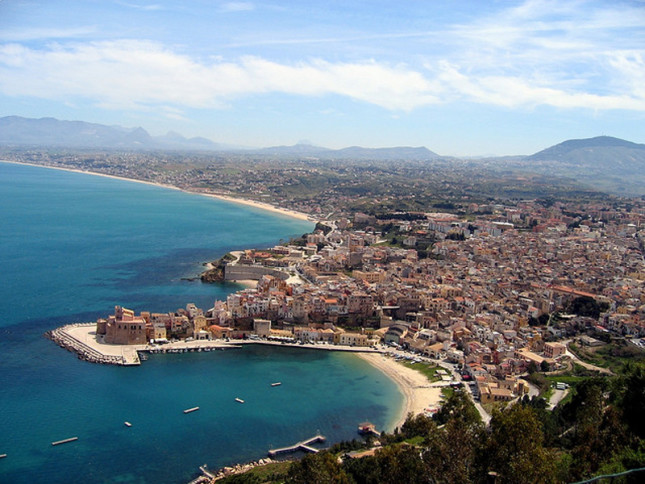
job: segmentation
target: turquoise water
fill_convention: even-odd
[[[356,437],[356,423],[368,418],[382,428],[393,421],[403,398],[390,380],[353,355],[288,348],[249,347],[218,352],[152,356],[139,368],[128,368],[94,365],[80,360],[41,336],[45,331],[69,322],[94,320],[111,312],[115,303],[139,310],[170,311],[192,302],[205,309],[239,287],[235,284],[207,285],[181,279],[199,274],[202,262],[216,258],[233,249],[271,245],[310,230],[313,224],[200,196],[137,183],[42,168],[0,163],[0,302],[0,453],[9,455],[0,461],[0,482],[186,482],[195,476],[199,465],[206,463],[212,468],[262,458],[269,448],[288,445],[321,431],[332,442]],[[53,448],[50,442],[78,435],[79,441]],[[184,416],[182,409],[199,405],[201,410]],[[281,387],[269,387],[272,381],[283,381]],[[234,401],[235,396],[246,400],[243,406]]]

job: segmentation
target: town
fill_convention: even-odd
[[[246,339],[363,348],[384,345],[455,364],[465,380],[477,381],[483,401],[506,401],[522,395],[515,377],[535,368],[547,371],[562,368],[568,342],[575,338],[579,345],[603,345],[611,338],[620,338],[636,348],[642,347],[645,334],[645,265],[640,227],[645,219],[645,204],[618,205],[525,201],[510,207],[501,204],[469,206],[470,215],[462,217],[447,213],[398,213],[378,218],[360,213],[349,219],[319,223],[314,232],[271,249],[238,251],[219,260],[223,280],[253,280],[255,287],[239,290],[205,311],[191,304],[172,313],[134,312],[117,306],[115,315],[97,321],[97,334],[107,343],[126,345],[162,344],[170,340]]]

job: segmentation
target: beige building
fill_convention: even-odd
[[[144,318],[135,316],[134,311],[124,308],[120,306],[116,306],[114,315],[109,316],[108,319],[99,319],[97,322],[97,335],[103,335],[105,343],[112,344],[145,344],[147,341],[146,322]]]
[[[554,359],[560,356],[565,354],[566,350],[566,346],[560,343],[548,342],[544,344],[544,355],[548,358]]]
[[[254,319],[253,323],[253,327],[254,331],[258,336],[263,337],[268,337],[271,333],[271,321],[264,319]]]
[[[345,332],[338,335],[338,340],[339,344],[343,345],[354,346],[369,346],[368,340],[368,336],[366,334]]]

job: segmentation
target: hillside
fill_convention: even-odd
[[[512,163],[516,169],[567,177],[594,188],[622,195],[645,195],[645,145],[607,136],[600,136],[587,139],[568,140],[526,157],[519,161]]]

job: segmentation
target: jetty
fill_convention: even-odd
[[[186,414],[194,412],[200,409],[200,408],[198,405],[197,407],[193,407],[188,409],[183,410],[183,413]]]
[[[299,451],[303,451],[311,453],[318,453],[319,449],[311,447],[312,444],[326,441],[326,437],[320,434],[311,438],[297,443],[291,446],[276,449],[272,449],[268,451],[268,455],[271,457],[281,454],[294,452]]]
[[[73,437],[69,438],[52,442],[51,446],[55,446],[71,442],[78,440],[78,437]]]
[[[369,422],[363,422],[358,425],[358,433],[362,435],[373,435],[377,437],[381,437],[381,433],[376,430],[375,425]]]

